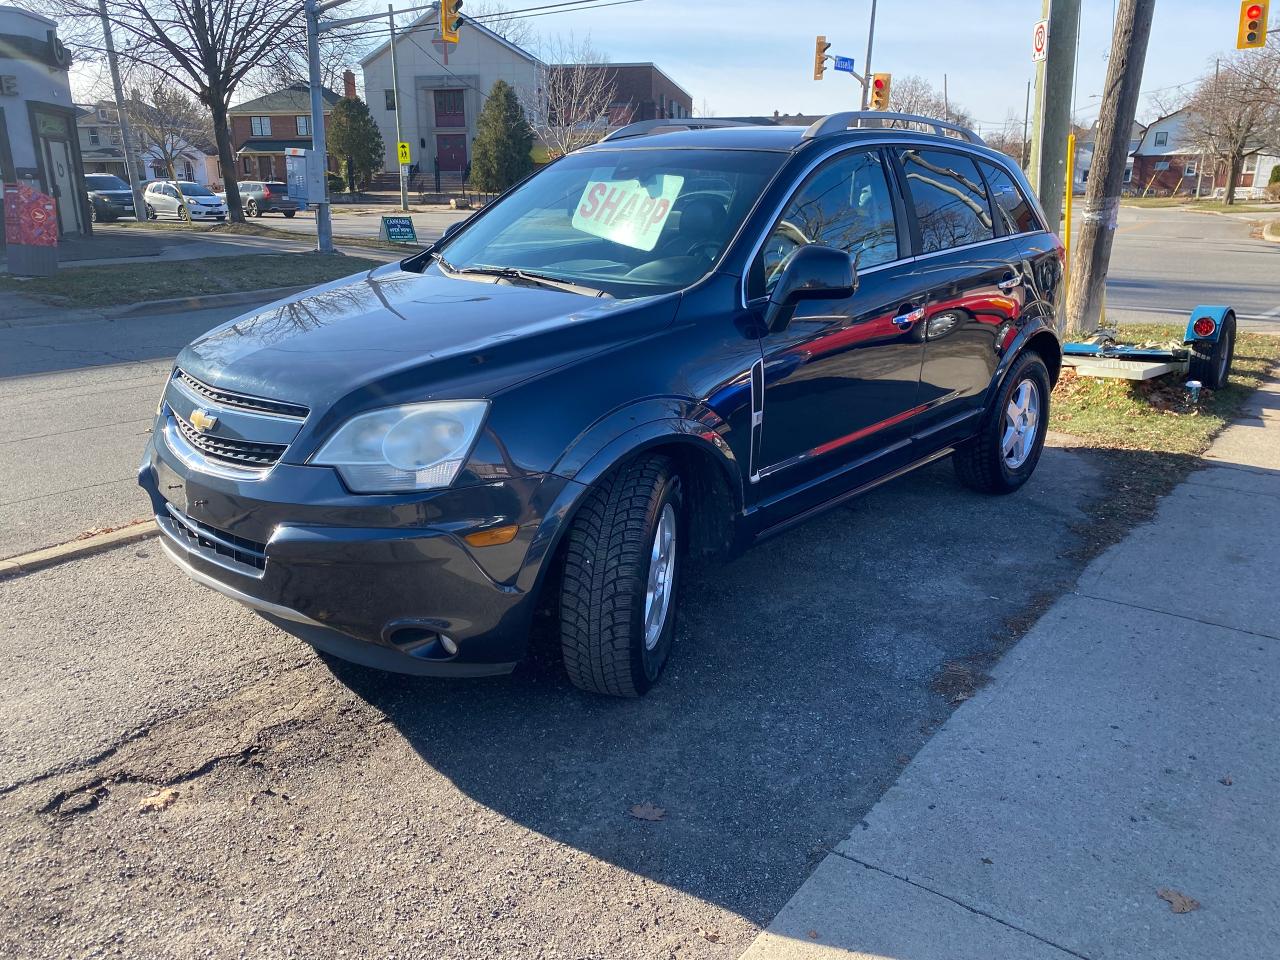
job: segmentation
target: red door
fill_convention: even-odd
[[[465,134],[437,134],[437,154],[441,172],[461,172],[467,167],[467,143]]]

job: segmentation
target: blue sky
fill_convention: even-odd
[[[613,61],[653,60],[693,95],[696,109],[704,99],[715,114],[820,113],[857,107],[858,85],[846,75],[829,73],[821,83],[811,79],[814,36],[822,32],[832,43],[831,52],[854,56],[861,72],[871,0],[644,0],[638,3],[573,14],[539,17],[531,22],[542,32],[589,32],[595,45]],[[946,72],[951,96],[985,126],[1001,124],[1011,110],[1022,116],[1026,81],[1032,77],[1031,32],[1041,10],[1041,0],[880,0],[872,68],[900,75],[919,73],[940,89]],[[1232,0],[1159,0],[1144,75],[1144,92],[1183,83],[1212,68],[1214,55],[1234,48],[1238,4]],[[1112,0],[1083,0],[1079,65],[1078,118],[1089,123],[1097,114],[1097,98],[1104,81],[1113,14]],[[1153,112],[1146,97],[1138,118]],[[528,5],[508,2],[508,8]]]

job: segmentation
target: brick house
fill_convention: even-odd
[[[312,148],[310,88],[304,83],[295,83],[284,88],[232,107],[228,112],[232,143],[237,163],[237,177],[241,180],[281,180],[286,176],[285,153],[286,148]],[[323,94],[326,123],[333,105],[343,96],[325,88]],[[348,96],[355,96],[354,75],[348,71],[345,78]],[[335,162],[331,156],[328,160],[328,169],[337,170]]]
[[[610,126],[619,126],[634,122],[663,118],[687,118],[692,116],[692,97],[653,62],[634,63],[608,63],[588,66],[588,69],[604,72],[614,89],[614,97],[609,108]],[[578,65],[550,65],[549,70],[578,69]]]
[[[1202,156],[1197,146],[1192,143],[1186,124],[1188,110],[1184,109],[1155,121],[1148,127],[1134,156],[1133,189],[1137,192],[1149,191],[1164,195],[1182,195],[1221,196],[1225,194],[1230,171],[1227,163]],[[1271,172],[1280,162],[1280,148],[1254,143],[1245,152],[1244,161],[1236,186],[1236,197],[1243,199],[1258,199],[1264,197]]]

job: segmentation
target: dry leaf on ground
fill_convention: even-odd
[[[179,790],[172,788],[166,788],[142,800],[139,806],[139,812],[146,813],[160,811],[166,809],[174,803],[179,795]]]
[[[1198,901],[1180,892],[1167,888],[1162,888],[1157,891],[1157,896],[1169,903],[1171,911],[1178,914],[1188,913],[1197,909],[1202,905]]]
[[[628,811],[633,818],[646,821],[660,821],[664,819],[666,812],[665,808],[655,806],[649,800],[645,802],[631,806]]]
[[[696,931],[699,936],[711,943],[718,943],[720,940],[720,934],[715,932],[701,929]]]

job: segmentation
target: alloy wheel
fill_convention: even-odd
[[[1015,471],[1025,463],[1035,448],[1040,414],[1040,399],[1038,386],[1030,378],[1020,382],[1011,395],[1005,411],[1005,428],[1002,436],[1001,449],[1005,465]]]
[[[656,647],[663,632],[672,598],[676,558],[677,521],[675,507],[670,503],[666,503],[661,512],[652,543],[647,586],[645,598],[645,648],[651,651]]]

